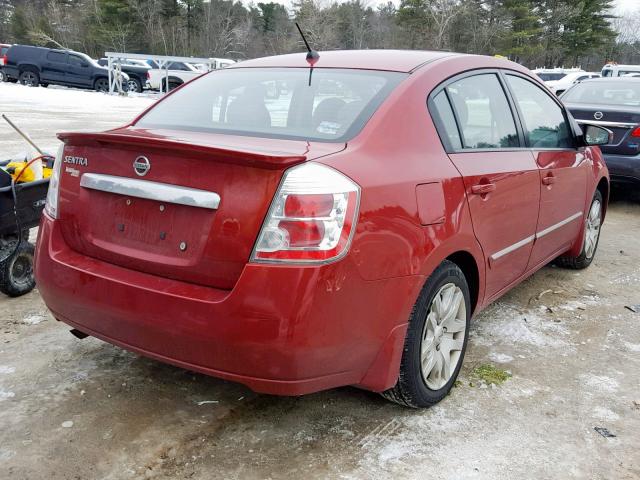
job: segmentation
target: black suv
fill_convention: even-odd
[[[45,87],[51,84],[93,89],[104,92],[109,91],[108,69],[100,66],[91,58],[85,54],[69,50],[63,50],[21,45],[12,45],[7,52],[3,70],[9,80],[18,80],[21,84],[29,86],[37,86],[41,85]],[[123,73],[123,85],[127,84],[129,77]]]

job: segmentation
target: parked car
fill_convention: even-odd
[[[165,68],[160,68],[157,63],[150,61],[152,68],[149,73],[149,83],[151,88],[157,90],[170,91],[187,82],[207,72],[210,65],[199,64],[195,64],[184,62],[171,62]],[[236,63],[232,60],[215,58],[217,59],[211,59],[211,69],[218,69],[225,68]]]
[[[257,392],[294,396],[350,384],[378,392],[403,405],[422,408],[440,401],[454,385],[466,350],[471,316],[551,261],[572,268],[586,268],[594,257],[610,191],[607,170],[596,144],[606,143],[610,132],[598,126],[584,126],[584,136],[561,103],[523,66],[497,58],[440,52],[371,50],[323,52],[312,71],[301,53],[251,60],[201,76],[165,97],[127,126],[102,133],[64,133],[37,241],[36,276],[41,295],[55,317],[73,327],[76,336],[90,335],[164,362],[245,384]]]
[[[190,63],[180,62],[172,62],[165,68],[151,69],[149,72],[149,84],[152,89],[167,91],[173,90],[184,83],[196,78],[206,72],[200,70]]]
[[[601,77],[620,77],[624,76],[628,74],[636,73],[640,73],[640,65],[620,65],[613,63],[611,63],[604,66],[601,71]]]
[[[538,76],[545,83],[549,81],[556,81],[560,80],[570,73],[580,73],[585,71],[580,68],[559,68],[538,68],[531,71]]]
[[[612,140],[601,148],[613,182],[628,183],[640,185],[640,78],[628,77],[587,80],[567,90],[561,98],[578,123],[583,124],[599,125],[610,129],[613,133]]]
[[[574,84],[590,78],[599,78],[601,75],[595,72],[572,72],[574,73],[569,73],[559,80],[555,80],[547,81],[545,83],[549,89],[555,93],[556,95],[560,95]]]
[[[149,87],[149,83],[148,85],[150,67],[143,62],[140,63],[134,60],[126,60],[121,63],[121,71],[126,73],[129,78],[127,84],[127,89],[129,92],[140,93]],[[97,62],[100,66],[108,68],[108,58],[100,58]]]
[[[9,44],[1,44],[0,42],[0,82],[2,82],[6,81],[6,76],[3,69],[4,65],[6,61],[6,54],[8,50],[11,45]]]
[[[67,50],[52,49],[48,48],[22,45],[13,45],[8,49],[4,69],[5,73],[9,79],[17,80],[23,85],[35,87],[41,85],[45,87],[51,84],[93,89],[104,92],[109,91],[108,69],[100,66],[90,57],[83,53]],[[129,79],[127,73],[122,73],[123,83],[127,83]]]

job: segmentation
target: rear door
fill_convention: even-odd
[[[530,261],[530,267],[534,267],[566,251],[575,240],[581,227],[586,196],[587,179],[589,164],[584,154],[584,149],[578,149],[564,109],[559,102],[542,88],[526,77],[513,73],[509,73],[505,75],[520,115],[525,133],[525,140],[540,170],[540,210],[535,242]]]
[[[67,65],[67,53],[62,51],[50,50],[45,54],[41,69],[41,81],[53,83],[63,83],[65,80]]]
[[[91,77],[92,70],[90,64],[83,58],[81,56],[69,53],[68,58],[67,82],[75,85],[84,86],[91,86],[92,75]]]
[[[494,297],[516,280],[525,272],[533,244],[538,215],[540,195],[540,182],[538,169],[531,154],[524,146],[522,133],[515,120],[514,109],[507,97],[504,84],[497,71],[483,71],[455,78],[432,95],[431,105],[438,113],[438,129],[451,159],[463,177],[472,218],[474,232],[483,249],[486,260],[486,298]]]

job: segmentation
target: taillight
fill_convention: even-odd
[[[47,215],[54,219],[58,218],[58,208],[59,186],[60,179],[63,160],[64,148],[64,144],[61,144],[59,148],[54,162],[53,169],[49,182],[48,190],[46,200],[45,209],[44,209]]]
[[[0,62],[0,65],[6,66],[8,61],[8,55],[3,55],[5,56],[0,57],[0,60],[2,60],[2,62]]]
[[[355,182],[332,168],[321,164],[310,162],[292,168],[286,171],[268,213],[259,235],[252,257],[253,262],[326,263],[340,259],[347,253],[355,228],[360,197],[360,188]]]
[[[631,136],[634,137],[640,137],[640,126],[638,126],[632,131]]]

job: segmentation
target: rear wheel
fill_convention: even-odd
[[[103,92],[104,93],[109,91],[109,83],[107,78],[99,78],[95,81],[94,88],[95,90],[99,92]]]
[[[469,289],[465,276],[458,266],[449,261],[444,261],[431,275],[423,288],[411,314],[401,363],[399,379],[394,387],[382,393],[385,398],[405,406],[416,408],[432,406],[444,398],[452,388],[462,365],[467,343],[471,309]]]
[[[19,76],[19,81],[22,85],[26,86],[35,87],[39,86],[40,80],[38,73],[30,70],[26,70],[21,72]]]
[[[0,82],[5,82],[7,79],[5,74],[4,71],[0,69]]]
[[[172,80],[166,81],[167,80],[163,81],[163,91],[168,92],[173,90],[177,88],[182,84],[180,83]]]
[[[128,90],[129,92],[140,93],[142,92],[142,86],[140,81],[134,78],[130,78],[128,82],[127,81]]]
[[[12,297],[16,297],[27,293],[35,287],[35,279],[33,270],[34,248],[33,244],[22,240],[16,251],[7,259],[0,263],[0,291]]]
[[[588,267],[591,263],[595,255],[598,246],[603,216],[603,200],[601,192],[596,190],[586,220],[585,218],[583,247],[579,256],[575,257],[561,256],[554,262],[559,266],[574,269],[583,269]]]

